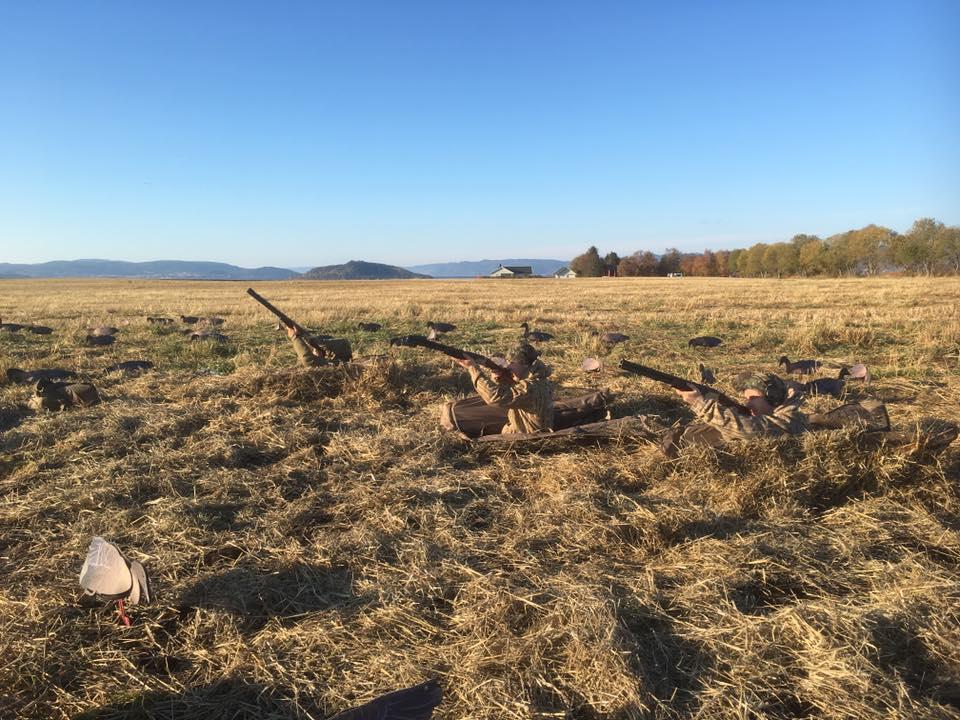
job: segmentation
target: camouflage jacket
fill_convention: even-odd
[[[547,379],[550,373],[549,368],[538,360],[531,366],[529,376],[514,385],[501,384],[491,380],[475,366],[469,367],[469,373],[478,394],[487,404],[507,409],[507,422],[501,432],[505,434],[539,432],[552,430],[554,418],[554,403],[552,383]]]
[[[805,432],[808,428],[807,418],[799,409],[800,401],[795,399],[776,407],[772,415],[745,415],[720,405],[713,394],[700,398],[691,404],[692,409],[700,420],[715,428],[720,432],[723,441],[740,440],[747,440],[759,437],[774,437]]]
[[[291,339],[292,344],[297,355],[299,364],[308,367],[317,367],[326,365],[336,361],[347,362],[352,358],[352,352],[349,342],[341,339],[319,340],[313,340],[328,352],[327,357],[321,357],[314,354],[311,348],[302,337],[296,336]]]

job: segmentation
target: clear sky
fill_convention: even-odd
[[[960,224],[960,1],[850,2],[587,2],[491,0],[484,2],[143,2],[13,2],[0,3],[0,261],[23,262],[78,258],[219,260],[244,265],[308,266],[362,259],[400,264],[491,257],[571,257],[592,243],[607,251],[721,248],[785,239],[800,231],[826,235],[875,222],[903,231],[920,215]]]

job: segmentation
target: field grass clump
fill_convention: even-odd
[[[670,461],[648,440],[479,447],[438,429],[439,406],[471,392],[463,373],[444,357],[386,345],[390,335],[424,332],[427,319],[457,323],[449,342],[500,355],[518,341],[523,320],[557,337],[542,348],[560,387],[607,389],[614,415],[653,412],[664,426],[692,419],[672,391],[615,370],[622,356],[690,377],[701,362],[714,370],[724,391],[742,368],[776,371],[779,355],[867,363],[876,379],[868,386],[850,385],[845,400],[883,399],[896,429],[912,433],[930,418],[957,422],[960,393],[957,310],[960,283],[953,279],[743,281],[688,278],[509,282],[456,281],[271,283],[257,289],[304,325],[351,340],[358,363],[303,371],[272,319],[235,284],[96,281],[0,281],[0,316],[54,326],[54,336],[0,335],[0,670],[0,717],[97,719],[322,718],[386,691],[439,676],[446,694],[434,717],[501,720],[688,718],[960,718],[960,453],[955,446],[936,456],[920,446],[869,445],[847,430],[683,452]],[[151,572],[157,602],[133,608],[134,626],[123,629],[110,605],[81,596],[76,577],[93,534],[105,534]],[[7,368],[65,367],[99,387],[101,405],[40,415],[26,407],[33,388],[1,382]],[[149,326],[144,317],[183,314],[224,316],[227,344],[191,343],[180,327]],[[84,329],[101,323],[120,328],[114,346],[83,346]],[[132,378],[105,369],[128,358],[153,360],[156,369]],[[725,344],[711,350],[688,348],[689,337],[718,334]],[[593,332],[622,331],[632,340],[607,349]],[[578,368],[587,354],[602,358],[604,371],[587,376]],[[823,412],[841,401],[817,397],[808,408]],[[359,320],[383,323],[377,334],[359,331]]]

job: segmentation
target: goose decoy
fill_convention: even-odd
[[[210,341],[220,343],[228,342],[228,337],[220,333],[203,331],[198,331],[190,334],[190,339],[192,342],[197,341]]]
[[[432,717],[434,708],[442,701],[442,689],[438,681],[432,680],[418,685],[382,695],[363,705],[341,712],[329,720],[428,720]]]
[[[358,322],[358,328],[366,332],[376,332],[382,329],[382,327],[380,324],[371,322]]]
[[[116,339],[112,334],[98,335],[89,334],[86,338],[86,344],[93,346],[104,346],[113,344]]]
[[[454,325],[449,323],[428,321],[427,324],[428,329],[437,335],[452,332],[458,328]]]
[[[98,327],[89,328],[88,331],[89,335],[94,336],[111,336],[120,331],[117,328],[109,326],[96,326]]]
[[[309,337],[316,340],[331,340],[336,339],[332,336],[327,334],[319,334],[309,333]],[[286,327],[280,322],[277,322],[274,328],[277,331],[285,331]],[[185,331],[185,334],[190,334],[190,331]]]
[[[156,324],[163,325],[171,324],[175,321],[173,319],[164,317],[156,317],[148,316],[146,319],[148,323],[152,324]]]
[[[818,360],[800,360],[792,362],[785,355],[780,357],[778,364],[784,366],[785,372],[792,374],[813,374],[821,367],[822,363]]]
[[[531,331],[527,322],[523,322],[520,327],[523,329],[523,339],[528,341],[539,342],[551,340],[554,336],[548,333],[539,331]]]
[[[150,361],[136,360],[131,360],[118,363],[107,368],[106,372],[123,372],[127,374],[138,374],[154,368],[154,364]]]
[[[810,395],[829,395],[836,398],[842,397],[845,387],[845,380],[841,378],[817,378],[801,385],[801,391]]]
[[[196,324],[201,319],[197,316],[191,316],[179,315],[180,319],[183,323],[191,325]]]
[[[225,320],[224,318],[209,316],[211,317],[204,317],[200,318],[198,322],[205,325],[214,326],[220,326],[224,324]]]
[[[24,384],[29,383],[35,383],[42,379],[59,381],[76,378],[77,374],[73,371],[57,368],[43,368],[35,370],[27,371],[17,368],[9,368],[6,372],[8,382]]]
[[[870,382],[871,379],[871,375],[867,367],[864,363],[857,363],[851,366],[841,368],[838,378],[843,379],[856,380],[863,381],[865,384]]]
[[[719,338],[712,336],[700,336],[692,338],[688,342],[688,346],[693,347],[703,347],[712,348],[721,345],[723,341]]]
[[[612,346],[629,340],[629,336],[618,332],[605,332],[600,335],[600,341],[606,345]]]
[[[703,363],[699,363],[699,370],[701,381],[701,383],[708,385],[712,385],[716,383],[716,379],[713,371],[705,367]]]
[[[144,566],[140,562],[127,560],[116,545],[99,536],[94,536],[91,542],[79,576],[79,582],[85,593],[102,599],[116,601],[120,618],[125,625],[130,626],[131,622],[125,611],[125,602],[131,605],[150,601],[150,583]]]
[[[25,327],[21,324],[13,323],[5,323],[0,320],[0,331],[9,332],[18,332]]]
[[[598,372],[603,368],[602,363],[598,358],[587,357],[581,364],[581,369],[586,372]]]
[[[30,325],[25,328],[30,332],[39,335],[49,335],[53,332],[52,328],[46,326],[36,325]]]

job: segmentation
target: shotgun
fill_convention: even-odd
[[[248,288],[246,292],[256,301],[277,317],[281,324],[288,328],[294,329],[297,334],[307,345],[316,350],[320,357],[327,357],[332,354],[339,360],[344,361],[349,360],[351,357],[341,357],[342,353],[339,353],[329,347],[325,347],[322,343],[311,336],[308,330],[299,324],[251,288]]]
[[[470,359],[497,374],[501,373],[506,369],[486,356],[457,348],[431,340],[422,335],[408,335],[390,338],[390,346],[413,347],[420,347],[436,351],[457,359]]]
[[[622,370],[668,385],[673,388],[684,391],[696,390],[705,395],[709,393],[716,395],[719,404],[743,414],[752,415],[751,410],[736,400],[709,386],[698,383],[642,365],[621,358],[619,366]]]

